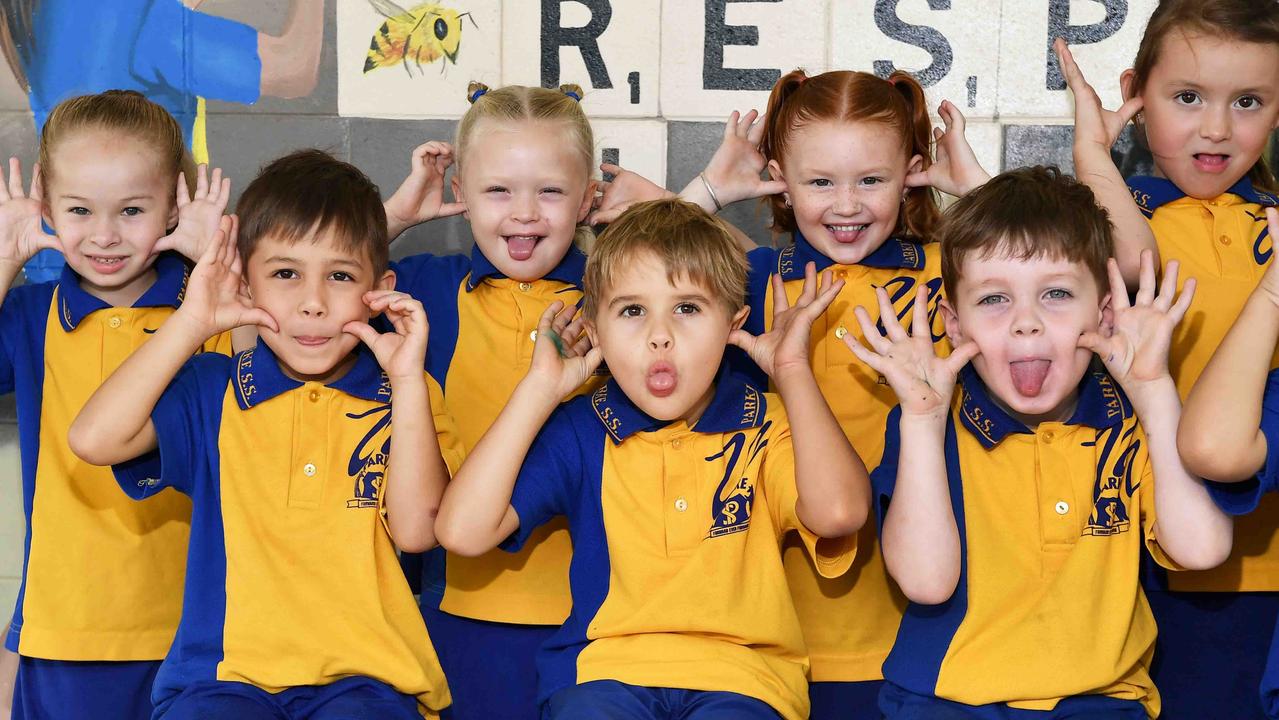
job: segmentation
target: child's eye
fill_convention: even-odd
[[[830,187],[834,184],[828,179],[822,178],[816,178],[818,179],[811,180],[808,184],[818,187]]]
[[[83,207],[76,206],[68,209],[67,212],[75,215],[86,216],[90,214],[89,210]]]
[[[503,186],[497,185],[487,187],[485,192],[490,193],[497,193],[506,192],[507,188]]]
[[[982,306],[991,306],[1005,302],[1005,298],[1001,295],[987,295],[977,299],[977,305]]]
[[[1251,95],[1246,95],[1239,98],[1235,101],[1235,107],[1245,110],[1251,110],[1260,107],[1262,103],[1259,97]]]
[[[1047,291],[1044,296],[1046,299],[1055,300],[1060,300],[1072,298],[1073,294],[1068,290],[1060,288],[1055,288]]]
[[[124,208],[121,212],[123,215],[131,217],[139,215],[143,213],[142,208],[132,206]]]
[[[349,273],[341,271],[335,271],[329,275],[331,280],[343,282],[349,282],[354,281],[355,278]]]
[[[284,268],[283,269],[279,269],[271,273],[271,277],[282,279],[296,279],[298,275],[295,270]]]
[[[694,314],[700,312],[700,308],[697,304],[689,302],[684,302],[677,305],[674,310],[676,314]]]
[[[620,311],[620,317],[640,317],[644,315],[644,309],[638,305],[626,305]]]
[[[1179,104],[1188,105],[1198,104],[1200,99],[1198,93],[1188,90],[1186,91],[1182,91],[1176,95],[1176,100]]]
[[[549,187],[541,189],[543,193],[554,194],[563,194],[564,191],[558,187]]]
[[[884,179],[879,177],[868,177],[861,180],[862,184],[870,186],[878,184],[884,182]]]

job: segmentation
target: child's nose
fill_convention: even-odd
[[[306,290],[299,306],[299,310],[304,316],[313,317],[324,317],[327,313],[327,301],[322,287],[308,287]]]
[[[1215,142],[1219,142],[1229,139],[1232,133],[1230,112],[1230,108],[1208,109],[1203,116],[1200,131],[1201,136]]]
[[[833,208],[836,213],[847,216],[855,214],[860,210],[861,204],[858,197],[855,188],[850,187],[837,193]]]
[[[531,196],[523,195],[513,204],[512,213],[513,218],[521,222],[532,222],[538,220],[540,216],[538,205],[535,197]]]

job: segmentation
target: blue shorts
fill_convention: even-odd
[[[1015,709],[1001,703],[975,706],[958,703],[935,697],[915,694],[890,682],[885,682],[880,697],[880,706],[886,720],[1147,720],[1145,709],[1139,702],[1096,695],[1078,696],[1064,699],[1051,711]]]
[[[455,616],[439,610],[427,596],[423,595],[422,612],[430,636],[450,688],[453,704],[442,716],[449,720],[538,720],[536,653],[559,626],[523,625],[490,622]]]
[[[882,680],[856,682],[811,682],[809,686],[811,709],[810,720],[879,720],[883,717],[878,705],[878,697],[884,683]]]
[[[422,720],[415,698],[398,692],[384,683],[365,677],[348,677],[326,686],[299,686],[273,694],[251,685],[237,682],[211,681],[191,685],[156,710],[156,720],[283,720]]]
[[[551,696],[543,708],[541,720],[665,720],[677,718],[681,720],[778,720],[782,716],[769,705],[758,699],[735,693],[634,686],[610,680],[588,682],[560,690]]]
[[[1260,720],[1267,717],[1279,719],[1279,707],[1273,708],[1268,716],[1262,705],[1261,695],[1279,690],[1279,667],[1266,668],[1279,608],[1279,592],[1239,593],[1173,592],[1147,589],[1146,593],[1158,626],[1158,636],[1151,674],[1162,697],[1162,719],[1167,720],[1199,720],[1203,718],[1229,718],[1233,720]]]
[[[152,715],[151,691],[161,661],[136,661],[132,662],[47,660],[21,656],[14,688],[12,717],[16,720],[149,720]]]

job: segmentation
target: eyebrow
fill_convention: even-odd
[[[118,202],[124,203],[141,200],[152,200],[156,197],[152,195],[135,195],[124,198],[118,200]],[[65,200],[72,200],[85,202],[89,200],[88,198],[70,194],[59,196]]]
[[[289,256],[270,256],[263,262],[268,263],[303,264],[301,259]],[[351,259],[345,258],[336,258],[324,261],[328,264],[353,267],[358,269],[361,268],[361,263]]]

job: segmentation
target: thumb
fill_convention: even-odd
[[[763,195],[774,195],[784,193],[787,189],[787,185],[784,181],[778,180],[760,181],[759,190]]]
[[[904,181],[905,187],[911,188],[930,187],[932,184],[927,170],[908,174]]]
[[[757,339],[756,336],[742,329],[732,330],[727,339],[728,344],[741,348],[749,353],[754,347]]]
[[[372,348],[380,335],[377,331],[372,328],[368,323],[361,321],[349,321],[343,327],[343,332],[356,336],[360,340],[366,345]]]
[[[438,212],[437,217],[446,217],[458,215],[466,211],[467,208],[465,202],[454,202],[452,203],[442,203]]]
[[[951,370],[956,374],[980,353],[977,344],[970,340],[955,348],[947,359]]]
[[[279,332],[279,327],[276,321],[266,310],[259,308],[250,308],[243,314],[242,319],[241,326],[253,325],[267,328],[274,332]]]
[[[599,367],[603,360],[602,351],[599,347],[592,347],[583,358],[584,365],[588,372],[593,372]]]
[[[1095,331],[1086,331],[1080,335],[1077,344],[1078,347],[1091,351],[1101,356],[1103,361],[1108,362],[1113,360],[1113,353],[1107,347],[1107,339],[1099,333]]]

